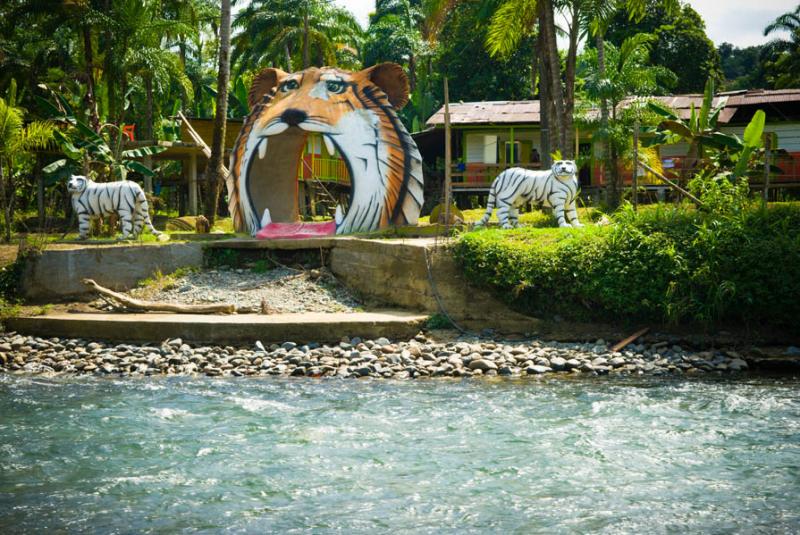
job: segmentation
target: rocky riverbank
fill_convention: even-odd
[[[631,345],[619,352],[612,352],[604,340],[583,344],[538,341],[512,342],[489,341],[473,338],[440,343],[421,333],[409,341],[392,342],[384,338],[375,340],[345,339],[337,345],[283,343],[266,346],[257,341],[252,347],[189,345],[178,338],[151,345],[109,344],[88,340],[29,337],[10,333],[0,337],[0,367],[6,372],[40,374],[83,374],[137,376],[163,375],[250,376],[368,377],[397,379],[427,377],[519,376],[563,374],[603,375],[608,374],[684,374],[741,372],[748,369],[748,363],[733,351],[707,351],[695,352],[664,342],[647,345]]]

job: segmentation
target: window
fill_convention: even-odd
[[[498,156],[498,140],[496,135],[484,135],[483,138],[484,142],[483,147],[483,163],[490,164],[496,164]]]
[[[320,135],[314,134],[308,134],[307,140],[306,153],[309,154],[322,155],[322,140]]]
[[[509,142],[505,142],[505,163],[510,164],[516,164],[520,162],[520,141],[514,141],[513,143]]]

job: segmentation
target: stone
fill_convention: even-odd
[[[380,337],[374,341],[376,345],[381,346],[389,345],[391,343],[388,339],[384,337]]]
[[[558,356],[554,356],[549,359],[551,368],[556,371],[561,371],[566,369],[566,365],[567,361],[563,358]]]
[[[526,373],[530,375],[531,374],[543,374],[552,371],[551,367],[539,365],[533,365],[525,368]]]
[[[613,357],[609,362],[610,365],[615,368],[618,368],[625,365],[626,364],[626,360],[622,357]]]
[[[469,362],[469,368],[474,371],[479,370],[485,372],[488,370],[497,370],[497,365],[493,361],[486,359],[476,359]]]
[[[735,372],[747,370],[749,367],[748,363],[742,359],[734,359],[728,363],[728,367],[731,371],[735,371]]]
[[[255,345],[255,349],[256,351],[266,353],[267,351],[262,342],[260,341],[256,341],[254,345]]]

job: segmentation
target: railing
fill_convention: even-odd
[[[343,159],[335,158],[326,158],[313,154],[305,154],[301,160],[298,169],[298,179],[313,179],[323,182],[331,182],[345,185],[349,185],[350,181],[346,165]]]
[[[451,176],[454,189],[476,189],[487,188],[500,173],[505,170],[514,167],[519,167],[527,169],[537,170],[541,169],[541,163],[496,164],[468,163],[466,164],[453,164],[452,172]]]

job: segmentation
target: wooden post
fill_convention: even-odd
[[[765,133],[765,163],[764,180],[763,199],[766,204],[768,202],[771,159],[772,133]]]
[[[512,164],[513,166],[515,160],[516,152],[515,147],[515,143],[514,128],[513,125],[510,129],[510,144],[511,148],[510,153],[510,162],[507,160],[506,165]]]
[[[445,225],[449,227],[450,219],[451,193],[452,171],[451,137],[450,122],[449,99],[448,79],[446,76],[444,79],[444,94],[445,110],[444,114],[445,130],[445,171],[444,200],[445,208],[444,212],[445,216]]]
[[[192,152],[189,158],[188,181],[189,212],[190,215],[197,215],[198,211],[198,196],[197,173],[197,157],[196,153]]]
[[[634,125],[634,138],[633,142],[634,146],[633,148],[634,152],[633,164],[632,183],[633,207],[635,211],[638,209],[638,179],[639,157],[638,144],[639,146],[639,122],[637,118]]]
[[[152,177],[148,175],[144,175],[144,188],[145,192],[152,195],[153,193],[153,182]],[[143,157],[143,165],[152,171],[153,165],[153,160],[151,155],[147,155]]]

